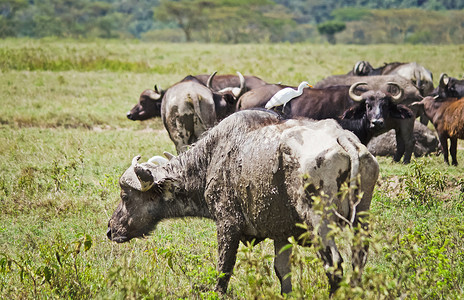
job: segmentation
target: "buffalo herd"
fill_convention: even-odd
[[[417,147],[426,148],[426,153],[441,151],[447,161],[446,139],[451,139],[451,153],[454,153],[455,138],[459,138],[456,129],[443,131],[435,140],[437,143],[420,144],[422,139],[417,139],[418,134],[415,120],[418,116],[422,125],[432,120],[423,105],[417,104],[428,96],[433,97],[435,104],[464,96],[464,81],[442,74],[439,85],[434,89],[432,73],[418,63],[386,63],[383,67],[373,68],[369,62],[359,60],[347,74],[330,76],[316,83],[313,88],[305,88],[301,95],[291,100],[287,105],[273,108],[289,118],[304,117],[317,120],[331,118],[337,120],[342,127],[355,133],[366,146],[376,136],[376,144],[384,142],[383,148],[391,150],[380,154],[393,156],[394,161],[409,163],[413,154],[423,153],[415,151]],[[275,93],[290,86],[268,83],[255,76],[242,76],[238,71],[237,74],[211,75],[204,74],[186,77],[166,90],[158,88],[144,90],[141,94],[138,102],[127,114],[128,119],[141,121],[155,117],[161,117],[164,125],[178,153],[182,153],[198,140],[199,136],[227,116],[237,111],[254,108],[264,107]],[[442,117],[436,117],[434,124],[438,131]],[[199,91],[207,92],[209,96],[199,95]],[[395,139],[388,138],[394,132]],[[447,115],[455,116],[447,110]],[[393,140],[394,148],[390,147]],[[452,164],[458,164],[454,159]]]
[[[266,82],[256,76],[213,74],[189,75],[165,90],[155,86],[142,92],[138,102],[127,114],[128,119],[141,121],[159,116],[177,150],[177,156],[167,155],[169,159],[155,157],[147,162],[139,163],[140,156],[134,157],[131,165],[120,178],[121,200],[108,225],[107,237],[119,243],[148,235],[161,220],[169,218],[196,217],[208,218],[216,222],[218,245],[217,269],[222,275],[218,277],[215,290],[220,294],[225,293],[234,267],[239,243],[253,241],[257,243],[267,238],[274,240],[275,255],[274,266],[283,294],[291,292],[290,263],[291,248],[284,247],[289,237],[299,238],[306,229],[320,236],[321,246],[318,252],[326,270],[331,294],[336,291],[341,280],[342,259],[331,231],[332,224],[367,227],[368,223],[362,216],[362,212],[368,211],[380,169],[374,155],[392,155],[394,160],[409,163],[413,153],[417,156],[435,152],[440,148],[448,165],[448,138],[453,166],[458,164],[456,157],[457,139],[464,139],[464,81],[442,74],[438,86],[434,88],[432,73],[417,63],[389,63],[376,69],[367,61],[358,61],[347,74],[330,76],[303,90],[285,104],[266,109],[266,103],[281,90],[294,87]],[[353,268],[361,273],[367,258],[368,244],[350,244]],[[430,120],[438,136],[426,126]],[[355,230],[355,234],[365,234],[366,230]],[[300,241],[302,245],[308,245],[308,241]],[[295,224],[305,224],[305,229]]]

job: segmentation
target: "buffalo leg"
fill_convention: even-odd
[[[367,257],[369,248],[369,245],[366,239],[369,237],[368,230],[368,224],[367,220],[360,221],[358,216],[354,222],[353,227],[355,231],[355,235],[356,237],[353,244],[352,253],[352,265],[354,272],[355,270],[354,283],[355,285],[359,285],[361,282],[361,276],[365,265],[367,261]]]
[[[324,267],[326,270],[326,275],[327,275],[330,287],[330,294],[332,295],[337,290],[342,279],[343,273],[342,264],[343,260],[336,246],[335,241],[331,238],[327,240],[327,236],[330,230],[328,226],[327,221],[323,221],[320,228],[320,235],[322,239],[322,243],[321,247],[318,252],[320,256],[324,263]],[[329,271],[330,267],[334,267],[334,271]]]
[[[444,158],[444,162],[448,164],[449,166],[448,152],[448,148],[447,135],[443,134],[441,134],[440,136],[439,134],[439,139],[441,146],[442,151]]]
[[[405,151],[405,144],[401,136],[401,132],[400,134],[399,130],[395,130],[396,142],[396,151],[393,159],[394,159],[395,162],[399,162],[401,159]]]
[[[218,226],[219,229],[217,238],[218,240],[218,270],[222,275],[218,280],[215,290],[218,294],[226,294],[227,288],[236,260],[237,251],[239,243],[239,239],[237,234],[230,228],[223,228],[226,226]]]
[[[275,253],[274,268],[278,278],[279,278],[281,285],[281,294],[289,294],[292,290],[291,280],[291,276],[286,276],[291,272],[290,257],[292,251],[292,247],[280,253],[280,251],[284,246],[288,244],[288,242],[284,240],[279,241],[275,240],[274,243]]]
[[[411,157],[414,150],[415,141],[414,134],[414,123],[415,122],[414,118],[399,120],[399,128],[395,129],[397,145],[397,151],[394,157],[395,162],[399,162],[404,153],[403,162],[405,164],[411,163],[410,162]]]
[[[451,138],[450,139],[450,147],[449,151],[452,159],[452,165],[456,166],[458,165],[457,158],[457,138],[455,137]]]

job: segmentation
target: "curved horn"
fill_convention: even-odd
[[[361,85],[367,85],[367,83],[365,82],[357,82],[350,86],[349,93],[350,98],[355,101],[358,102],[362,101],[362,96],[358,95],[357,96],[354,92],[357,87]]]
[[[207,81],[207,82],[206,86],[211,89],[212,89],[212,81],[217,72],[218,71],[214,71],[210,76]]]
[[[404,92],[403,90],[398,83],[394,82],[387,82],[387,85],[391,85],[396,87],[398,90],[398,94],[394,95],[392,95],[392,99],[397,103],[401,101]]]
[[[163,152],[163,153],[168,160],[172,160],[171,159],[176,157],[176,156],[166,151]]]
[[[358,75],[360,74],[360,70],[361,66],[364,62],[363,61],[360,61],[356,62],[356,63],[353,69],[353,71],[354,75]]]
[[[414,74],[416,81],[416,87],[420,90],[421,90],[422,82],[422,75],[420,71],[420,70],[416,69],[414,72]]]
[[[148,95],[149,98],[153,100],[159,100],[161,97],[162,96],[161,93],[160,93],[156,91],[148,90],[150,91]]]
[[[139,159],[140,161],[141,155],[139,155],[135,156],[132,160],[131,165],[133,167],[135,167],[135,166],[137,163]]]
[[[141,186],[140,191],[144,192],[149,190],[154,184],[154,179],[152,174],[150,170],[146,168],[139,164],[134,165],[134,171],[139,181]]]
[[[441,73],[439,80],[439,86],[444,86],[448,85],[449,81],[449,76],[445,73]]]
[[[237,73],[240,80],[240,88],[238,89],[233,90],[233,93],[236,98],[240,97],[245,91],[246,89],[246,82],[244,77],[241,73],[237,71],[236,73]]]

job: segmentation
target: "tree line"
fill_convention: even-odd
[[[89,38],[132,38],[151,41],[186,42],[246,43],[281,42],[337,42],[362,44],[379,43],[464,43],[464,0],[394,0],[384,1],[362,0],[201,0],[55,0],[0,0],[0,37],[28,37],[39,38],[46,37]]]

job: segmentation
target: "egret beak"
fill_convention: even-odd
[[[313,86],[309,84],[306,85],[310,88],[313,88]]]

